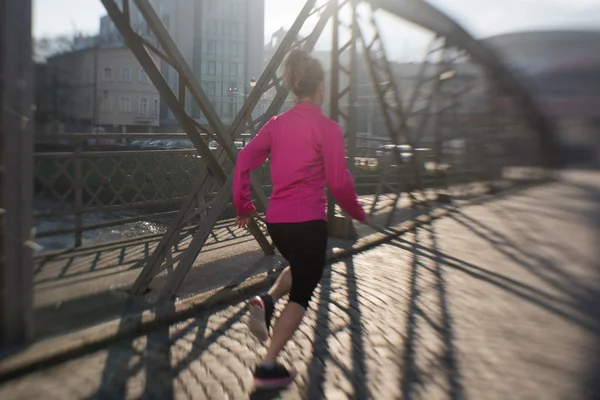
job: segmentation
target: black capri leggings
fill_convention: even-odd
[[[326,258],[328,230],[326,220],[315,220],[301,223],[269,223],[267,227],[274,244],[283,256],[290,264],[292,279],[292,285],[290,293],[290,302],[294,302],[307,309],[314,291],[322,276]]]

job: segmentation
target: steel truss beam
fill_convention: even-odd
[[[347,150],[347,166],[352,173],[355,168],[356,146],[356,138],[357,134],[356,123],[357,75],[357,44],[356,3],[351,0],[335,0],[337,7],[336,13],[333,19],[331,63],[330,100],[330,117],[341,125],[346,140]],[[352,220],[347,217],[339,220],[336,216],[336,203],[332,195],[328,192],[328,208],[327,212],[329,225],[329,233],[331,237],[354,238],[356,235],[352,227]]]
[[[33,133],[32,129],[33,101],[33,71],[31,37],[31,16],[32,8],[30,0],[0,0],[0,350],[25,344],[33,339],[34,330],[33,295],[33,252],[31,238],[33,223],[32,217],[33,183]]]

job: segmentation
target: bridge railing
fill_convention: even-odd
[[[141,239],[164,232],[169,220],[177,211],[186,197],[192,194],[193,184],[205,172],[202,159],[184,134],[68,134],[38,137],[34,159],[35,200],[34,215],[37,228],[36,238],[46,251],[76,247],[92,244],[108,244],[122,240],[124,235]],[[408,162],[411,157],[416,157],[425,188],[440,188],[447,184],[473,183],[477,178],[476,170],[466,170],[460,154],[448,154],[443,165],[436,163],[433,148],[404,149],[404,165],[396,165],[391,153],[389,139],[378,137],[360,138],[361,145],[357,146],[354,164],[355,184],[359,195],[366,196],[402,191],[402,184],[411,174]],[[230,201],[220,218],[225,220],[236,216]],[[267,171],[260,178],[266,193],[271,192]],[[216,191],[207,191],[203,200],[207,205],[215,195]],[[218,148],[207,138],[213,152]],[[190,225],[200,224],[200,220],[193,220]],[[262,169],[268,170],[268,164]]]

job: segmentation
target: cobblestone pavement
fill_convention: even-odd
[[[538,187],[479,206],[473,206],[395,241],[334,265],[326,273],[303,325],[281,359],[300,372],[294,387],[279,393],[253,393],[251,371],[265,350],[249,334],[245,324],[248,313],[243,303],[234,304],[60,365],[4,384],[0,389],[1,399],[181,399],[276,399],[366,399],[599,399],[600,345],[599,257],[600,229],[600,175],[582,172],[569,174],[564,182]]]

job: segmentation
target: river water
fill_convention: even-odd
[[[149,220],[140,221],[89,231],[83,232],[83,245],[89,245],[122,240],[165,232],[170,222],[173,217],[162,217]],[[134,209],[115,211],[102,211],[83,214],[83,221],[84,226],[99,224],[148,214],[148,210]],[[75,219],[74,215],[45,218],[36,218],[34,223],[38,234],[44,232],[66,229],[72,229],[75,225]],[[42,247],[41,252],[69,248],[75,246],[75,233],[65,234],[47,237],[37,237],[34,242]],[[54,207],[53,201],[36,199],[36,207],[34,211],[36,215]]]

